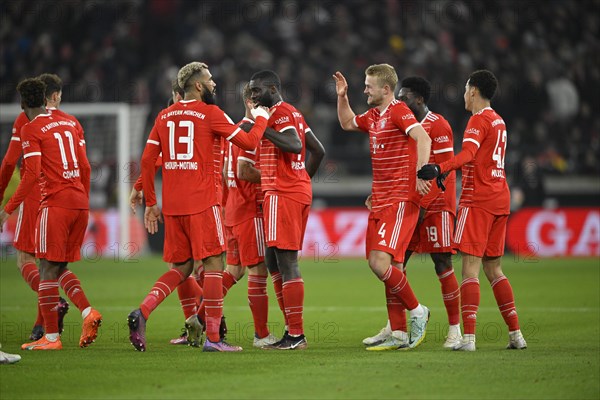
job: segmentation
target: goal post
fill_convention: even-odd
[[[115,210],[118,214],[118,220],[112,217],[115,232],[108,235],[112,250],[98,252],[103,256],[127,257],[128,247],[131,241],[130,225],[131,211],[129,207],[129,196],[132,184],[139,174],[139,163],[143,147],[144,130],[150,108],[150,105],[132,105],[125,103],[63,103],[60,109],[76,117],[82,124],[85,134],[87,153],[92,169],[92,182],[90,194],[90,210]],[[0,153],[3,157],[8,146],[14,120],[22,110],[19,104],[0,104]]]

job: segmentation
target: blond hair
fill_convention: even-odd
[[[398,77],[395,71],[394,67],[388,64],[376,64],[369,66],[365,71],[366,76],[373,76],[377,78],[379,83],[382,87],[385,85],[390,85],[391,90],[395,90],[395,88],[398,82]]]
[[[185,90],[188,82],[190,78],[194,75],[198,73],[202,73],[202,69],[208,69],[208,67],[205,63],[199,62],[191,62],[180,69],[177,75],[177,82],[180,87]]]
[[[245,83],[243,87],[241,92],[243,100],[245,101],[251,98],[251,92],[249,83]]]

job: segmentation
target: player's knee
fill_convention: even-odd
[[[268,270],[266,264],[262,262],[255,265],[248,267],[248,273],[249,275],[258,276],[267,276],[268,274]]]
[[[245,268],[240,265],[227,265],[226,270],[228,272],[233,276],[236,281],[240,280],[244,275],[245,273]]]
[[[385,274],[391,264],[392,260],[390,255],[386,253],[378,251],[371,251],[368,258],[368,262],[369,266],[374,273],[381,279]]]
[[[431,257],[434,263],[435,271],[439,275],[451,269],[452,269],[451,255],[448,252],[443,254],[432,254]]]

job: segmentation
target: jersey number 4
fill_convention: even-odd
[[[494,153],[492,156],[492,158],[496,163],[498,169],[504,169],[506,144],[507,144],[507,130],[498,130],[497,141],[495,147]]]
[[[179,127],[187,129],[187,135],[183,135],[178,138],[178,143],[187,144],[186,152],[182,153],[175,153],[175,131],[176,127],[174,121],[167,121],[167,126],[169,129],[169,150],[170,160],[190,160],[193,158],[194,146],[194,125],[192,121],[186,120],[179,121]]]

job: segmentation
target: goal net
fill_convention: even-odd
[[[150,107],[146,105],[131,105],[124,103],[64,103],[60,108],[78,119],[84,128],[88,157],[92,168],[90,198],[90,221],[84,245],[82,249],[83,257],[112,257],[120,259],[131,258],[142,250],[145,244],[145,235],[140,230],[140,219],[132,218],[129,206],[129,194],[133,183],[139,175],[140,171],[139,163],[143,147],[144,130]],[[9,145],[14,120],[22,110],[18,104],[0,104],[0,154],[3,158]],[[9,224],[8,233],[4,233],[0,238],[3,247],[9,245],[12,241]]]

